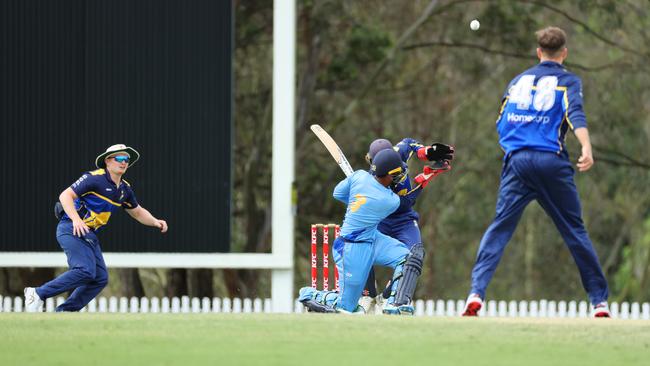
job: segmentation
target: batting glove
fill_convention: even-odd
[[[430,146],[426,146],[421,148],[417,150],[417,155],[420,160],[436,161],[441,160],[445,160],[449,161],[453,160],[453,156],[455,151],[454,147],[450,145],[439,143],[434,143]]]

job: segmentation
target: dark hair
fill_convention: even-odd
[[[539,30],[535,33],[536,35],[538,44],[544,54],[550,57],[555,57],[564,47],[566,43],[566,33],[561,29],[557,27],[546,27],[546,28]]]

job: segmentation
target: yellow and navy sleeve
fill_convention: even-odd
[[[96,190],[97,184],[97,180],[96,175],[91,174],[91,172],[87,172],[74,182],[70,187],[75,193],[79,197],[80,197],[89,192]]]
[[[125,180],[125,198],[123,204],[122,202],[122,207],[125,209],[133,209],[139,206],[138,202],[134,193],[130,185]]]
[[[565,118],[572,129],[574,129],[587,126],[585,114],[583,108],[583,100],[582,83],[579,77],[573,75],[568,81],[564,92],[563,103],[565,114]]]
[[[403,161],[406,162],[415,154],[417,157],[417,150],[425,146],[418,141],[412,138],[405,138],[399,142],[394,148],[400,155]]]

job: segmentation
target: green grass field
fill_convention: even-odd
[[[488,319],[327,315],[317,314],[272,315],[264,314],[203,314],[185,315],[153,314],[0,314],[0,365],[281,365],[356,365],[367,366],[390,365],[527,365],[647,365],[650,354],[650,322],[594,319],[567,320],[517,319]]]

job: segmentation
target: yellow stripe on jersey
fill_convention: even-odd
[[[559,148],[558,153],[560,153],[563,149],[563,142],[560,138],[563,124],[564,124],[565,120],[573,131],[573,126],[568,116],[569,104],[568,95],[568,91],[567,87],[561,86],[556,87],[556,91],[563,91],[563,100],[565,105],[565,109],[564,118],[558,127],[558,140],[557,140]],[[566,134],[564,137],[566,138]]]
[[[105,174],[105,170],[103,169],[96,169],[98,170],[91,171],[90,174],[93,175],[103,175]]]
[[[504,109],[508,102],[509,97],[505,97],[507,98],[504,98],[503,102],[499,111],[499,113],[496,121],[495,124],[498,124],[499,120],[500,120]]]
[[[86,225],[95,230],[107,224],[111,215],[111,212],[105,212],[97,213],[89,210],[89,216],[83,220]]]
[[[565,86],[564,91],[564,96],[563,94],[564,101],[566,105],[565,116],[565,118],[568,123],[571,130],[574,130],[574,127],[570,120],[568,115],[569,107],[568,91]]]
[[[355,197],[355,201],[349,204],[350,211],[352,212],[356,212],[363,205],[367,202],[367,198],[361,194],[356,194]]]
[[[404,196],[408,195],[414,192],[418,189],[422,189],[422,187],[420,183],[419,185],[418,185],[410,190],[411,191],[405,192]],[[406,189],[405,189],[402,191],[406,191]]]
[[[121,204],[115,202],[106,197],[99,194],[93,191],[90,191],[83,194],[82,197],[88,195],[88,194],[92,194],[96,196],[101,199],[102,199],[111,204],[116,206],[121,207]]]

